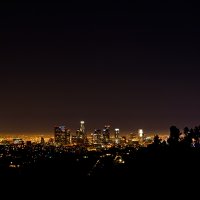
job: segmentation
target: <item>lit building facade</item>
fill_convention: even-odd
[[[70,130],[68,129],[64,126],[56,126],[54,129],[55,144],[56,143],[62,145],[64,145],[70,143]]]
[[[115,131],[114,136],[116,145],[117,144],[121,143],[120,142],[120,140],[119,136],[120,132],[119,128],[116,128]]]
[[[106,143],[110,141],[110,125],[105,125],[104,129],[103,130],[102,137],[103,135],[103,142]]]
[[[119,139],[119,135],[120,131],[117,127],[115,130],[115,139]]]
[[[93,143],[96,144],[100,144],[102,141],[102,137],[101,130],[99,129],[95,129],[93,135]]]
[[[87,139],[87,137],[85,127],[85,122],[84,121],[80,121],[80,127],[76,132],[77,143],[86,143]]]

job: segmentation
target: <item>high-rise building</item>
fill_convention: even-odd
[[[102,139],[101,135],[102,137],[101,130],[99,129],[95,129],[93,135],[93,143],[96,144],[100,144],[102,140]]]
[[[76,132],[76,137],[79,138],[80,136],[80,129],[77,129]]]
[[[77,143],[77,136],[73,135],[72,134],[71,141],[74,145],[75,144]]]
[[[138,131],[138,135],[140,142],[143,142],[144,138],[144,133],[143,129],[139,129]]]
[[[139,129],[138,131],[138,135],[141,139],[144,135],[144,133],[143,129]]]
[[[71,133],[70,129],[67,129],[66,132],[66,144],[70,144],[71,142]]]
[[[119,133],[120,133],[118,128],[116,128],[115,131],[115,139],[119,139]]]
[[[116,127],[114,136],[115,140],[115,143],[118,144],[120,143],[119,133],[120,133],[119,129],[117,128]]]
[[[84,126],[85,122],[84,121],[80,121],[80,131],[84,136],[85,132],[85,124]]]
[[[70,132],[68,128],[67,130],[65,126],[58,126],[54,128],[55,143],[62,145],[64,145],[68,143],[69,141],[70,143]]]
[[[110,125],[105,125],[104,129],[103,130],[103,142],[105,143],[109,142],[110,138]]]
[[[85,127],[85,122],[84,121],[80,121],[80,128],[76,131],[77,143],[86,143],[87,139],[87,137]]]

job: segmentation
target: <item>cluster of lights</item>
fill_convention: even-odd
[[[139,129],[138,132],[140,138],[141,136],[141,139],[144,135],[143,129]]]

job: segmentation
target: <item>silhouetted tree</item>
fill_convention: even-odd
[[[154,142],[153,143],[154,145],[159,146],[161,144],[161,140],[158,135],[155,135],[154,138]]]
[[[164,139],[161,144],[162,144],[162,147],[166,147],[167,145],[167,143]]]
[[[194,130],[191,128],[189,132],[190,132],[192,138],[194,138]]]
[[[190,133],[189,131],[189,133],[185,135],[185,136],[181,142],[183,148],[190,148],[192,143],[192,135]]]
[[[195,126],[194,131],[194,135],[195,143],[199,143],[200,132],[199,127]]]
[[[185,136],[188,136],[190,132],[189,128],[187,126],[186,128],[185,126],[184,131]]]
[[[200,137],[200,132],[199,127],[195,126],[193,130],[193,135],[194,143],[195,147],[200,147],[199,139]]]
[[[180,137],[179,139],[181,132],[180,134],[180,130],[175,126],[171,126],[170,129],[170,136],[168,140],[168,144],[171,146],[177,146],[179,142]]]

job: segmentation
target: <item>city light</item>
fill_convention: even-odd
[[[143,137],[144,134],[143,129],[139,129],[138,131],[139,137]]]

